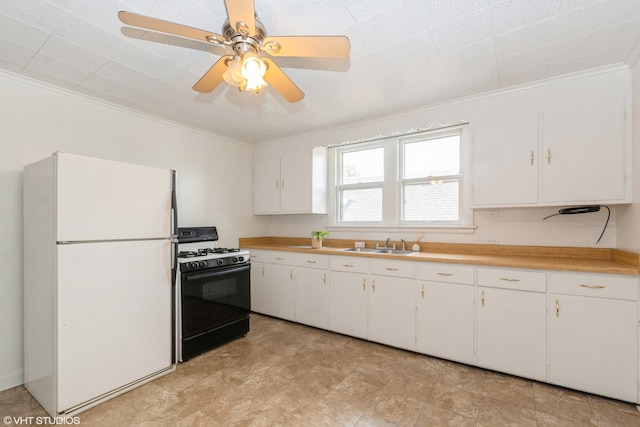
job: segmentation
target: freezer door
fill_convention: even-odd
[[[168,170],[75,155],[66,153],[59,153],[55,156],[57,164],[57,241],[74,241],[155,238],[167,237],[171,235],[172,170]]]
[[[58,245],[58,360],[58,412],[62,411],[170,366],[172,362],[172,306],[170,240],[111,242]]]

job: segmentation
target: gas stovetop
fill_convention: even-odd
[[[229,254],[233,253],[240,252],[240,248],[202,248],[197,250],[185,251],[181,251],[177,254],[179,258],[190,258],[206,256],[209,254]]]

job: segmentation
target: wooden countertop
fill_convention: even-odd
[[[351,252],[344,252],[343,249],[353,247],[354,240],[325,239],[321,249],[294,247],[310,245],[310,238],[264,237],[240,238],[240,247],[250,249],[276,250],[294,252],[302,252],[333,255],[378,258],[390,258],[399,260],[466,264],[503,267],[552,270],[560,270],[595,273],[606,273],[630,275],[640,275],[640,254],[608,248],[548,247],[538,246],[515,246],[470,244],[420,243],[421,251],[410,255],[399,255]],[[375,247],[375,241],[365,241],[367,249]],[[406,247],[410,248],[412,243],[407,242]],[[394,242],[399,246],[399,242]]]

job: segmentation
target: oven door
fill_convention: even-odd
[[[225,267],[182,273],[181,278],[181,303],[182,325],[182,337],[185,341],[197,336],[238,321],[248,318],[251,306],[250,297],[250,264],[245,265]]]

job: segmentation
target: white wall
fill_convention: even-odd
[[[0,390],[23,383],[22,260],[22,169],[24,165],[49,156],[54,150],[145,165],[175,169],[177,173],[179,218],[179,226],[218,225],[221,246],[237,246],[239,237],[262,235],[268,233],[268,224],[265,218],[253,217],[251,199],[253,146],[228,140],[162,121],[4,73],[0,75],[0,201]]]
[[[618,208],[617,222],[618,224],[618,236],[617,240],[619,248],[633,252],[640,253],[640,60],[638,60],[632,68],[632,98],[633,102],[631,118],[634,131],[632,134],[633,146],[633,162],[634,166],[632,182],[633,188],[633,204]]]
[[[442,124],[465,120],[471,122],[515,115],[595,101],[613,94],[623,95],[628,108],[631,103],[631,73],[628,67],[617,66],[554,79],[505,91],[499,91],[416,110],[409,111],[327,130],[267,142],[256,147],[255,158],[261,159],[298,150],[307,150],[315,146],[321,146],[406,131],[417,128],[426,128],[433,124]],[[612,214],[607,230],[600,243],[595,245],[605,224],[607,213],[604,209],[597,213],[555,217],[542,222],[543,217],[557,212],[557,208],[514,208],[489,211],[475,210],[474,221],[477,228],[472,232],[456,232],[449,230],[429,230],[426,242],[486,243],[497,240],[500,244],[596,247],[616,247],[616,210],[621,209],[612,207]],[[327,228],[327,215],[286,215],[270,217],[270,234],[300,237],[307,237],[312,230]],[[361,231],[349,229],[330,228],[331,237],[350,239],[366,239],[383,240],[387,237],[409,240],[416,230],[389,229],[377,230],[371,228]],[[636,92],[636,104],[639,97]]]

